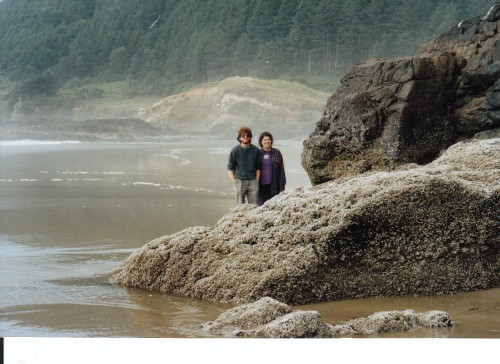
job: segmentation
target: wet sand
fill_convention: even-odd
[[[152,239],[192,226],[211,226],[234,206],[232,190],[226,171],[227,155],[234,141],[191,141],[180,143],[69,143],[0,145],[0,337],[65,337],[206,338],[206,334],[200,330],[199,324],[213,319],[232,306],[114,286],[108,282],[111,270],[131,253]],[[398,297],[332,302],[295,307],[319,310],[325,321],[336,323],[386,310],[412,309],[418,312],[436,309],[448,311],[456,324],[454,328],[434,330],[420,329],[404,333],[392,333],[376,336],[380,338],[500,338],[500,288],[492,290],[434,297]],[[284,154],[288,180],[287,189],[302,186],[309,182],[300,165],[301,142],[283,142],[277,145]]]

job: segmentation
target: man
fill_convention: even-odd
[[[252,132],[250,128],[246,127],[241,127],[238,132],[237,141],[240,143],[232,149],[229,156],[228,167],[228,171],[229,177],[233,183],[233,187],[235,191],[237,204],[244,204],[246,199],[249,204],[258,204],[259,181],[260,175],[260,149],[251,144]]]

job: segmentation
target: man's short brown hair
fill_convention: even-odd
[[[237,137],[237,141],[240,141],[240,137],[246,135],[248,135],[250,138],[251,140],[252,136],[252,132],[250,128],[245,126],[244,126],[239,129]]]

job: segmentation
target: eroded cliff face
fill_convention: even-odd
[[[178,133],[201,134],[209,134],[232,138],[241,125],[250,125],[254,131],[260,132],[268,130],[284,139],[301,139],[309,133],[310,120],[315,120],[321,113],[328,94],[308,88],[300,84],[282,81],[273,81],[259,80],[248,77],[232,77],[217,83],[205,84],[183,93],[165,98],[151,107],[141,110],[137,116],[158,128],[166,127]]]
[[[500,138],[464,141],[452,146],[439,158],[426,166],[407,165],[407,169],[388,172],[373,172],[353,177],[283,192],[262,206],[242,205],[222,218],[212,227],[194,227],[152,241],[133,254],[114,270],[111,281],[116,284],[223,302],[245,303],[267,296],[289,304],[294,304],[376,296],[413,295],[430,295],[497,287],[500,283],[500,184]]]
[[[321,116],[328,94],[297,83],[277,80],[263,80],[247,77],[230,77],[219,82],[202,84],[190,90],[158,100],[147,98],[130,99],[122,95],[123,99],[105,98],[102,103],[92,99],[79,99],[75,107],[54,105],[58,100],[37,101],[32,104],[20,100],[8,120],[0,122],[0,138],[35,138],[39,139],[52,138],[74,138],[82,140],[156,140],[167,139],[173,136],[216,136],[233,140],[236,132],[243,125],[249,125],[257,135],[266,130],[283,139],[301,140],[310,133],[310,122]]]
[[[313,184],[318,184],[346,175],[361,173],[371,170],[389,170],[401,164],[412,162],[422,164],[432,161],[445,149],[462,138],[469,138],[475,133],[500,127],[500,3],[496,3],[485,16],[461,22],[457,27],[435,40],[424,45],[415,57],[371,60],[356,66],[342,79],[341,84],[328,101],[324,114],[316,124],[315,130],[305,142],[301,161]]]

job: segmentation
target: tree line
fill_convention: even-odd
[[[37,87],[30,92],[56,93],[61,87],[96,82],[130,81],[130,94],[168,95],[202,83],[237,75],[269,79],[273,78],[297,81],[319,89],[331,90],[331,85],[355,64],[374,57],[382,58],[415,54],[420,45],[456,25],[463,19],[483,14],[492,6],[492,0],[425,0],[415,1],[393,0],[178,0],[2,0],[0,4],[0,81],[26,88]]]

